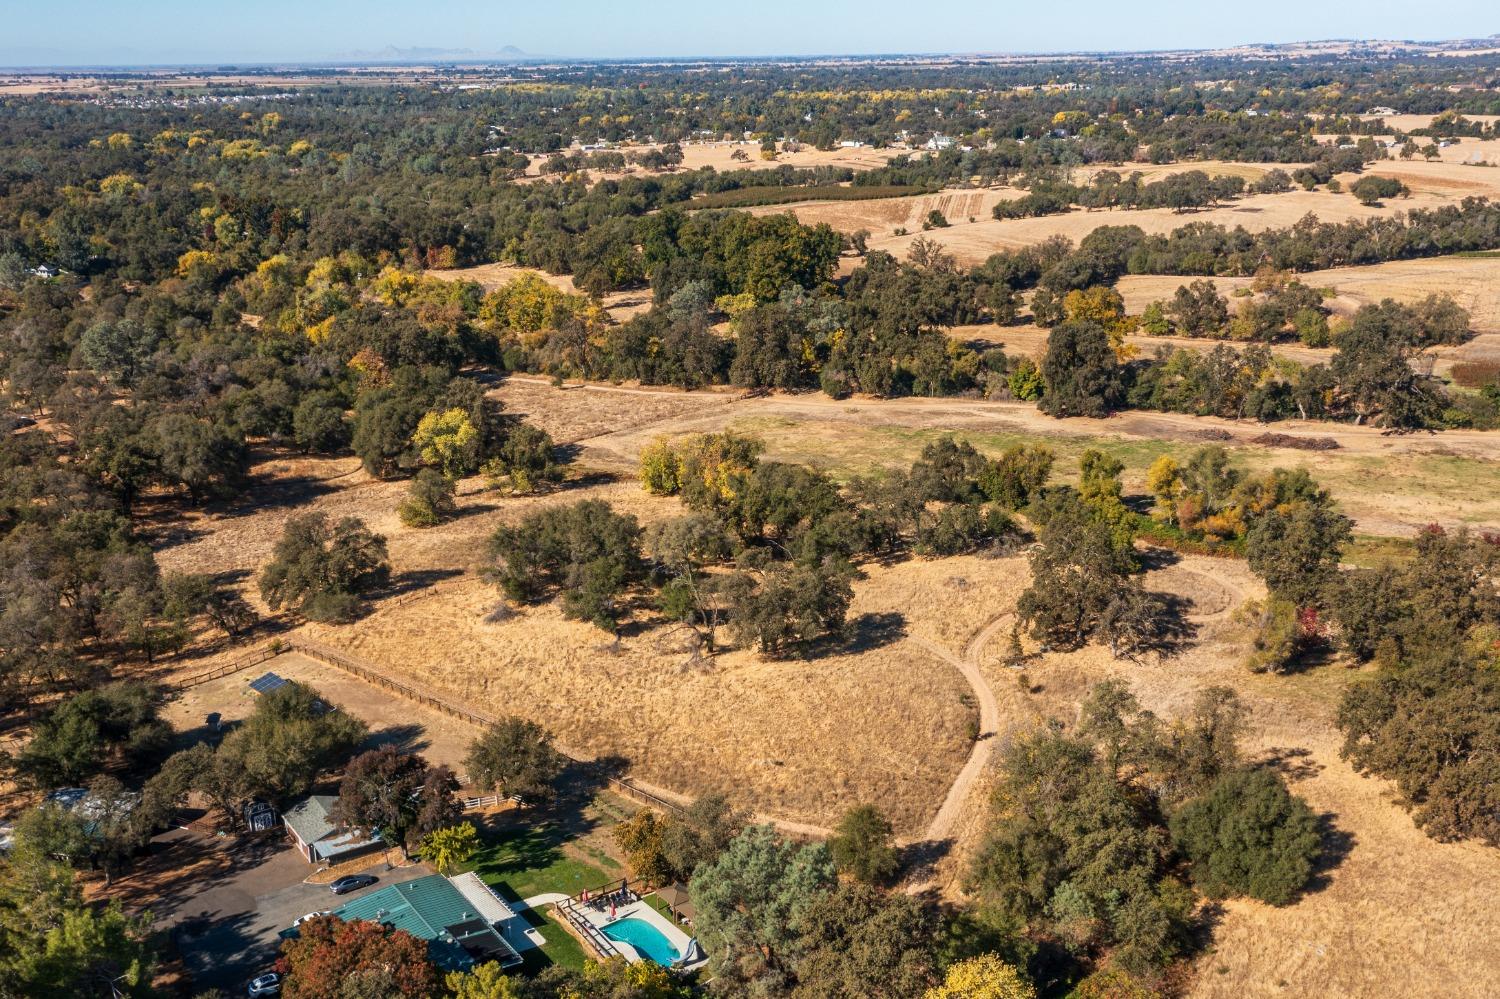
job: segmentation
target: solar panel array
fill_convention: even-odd
[[[251,690],[259,694],[264,694],[286,685],[289,681],[273,672],[269,672],[250,682],[249,686]]]

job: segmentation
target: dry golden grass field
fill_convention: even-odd
[[[1300,274],[1297,279],[1310,286],[1334,291],[1327,304],[1336,314],[1348,316],[1361,306],[1388,298],[1408,304],[1436,293],[1447,293],[1471,314],[1471,327],[1478,335],[1465,344],[1434,349],[1435,371],[1442,375],[1456,362],[1500,359],[1500,258],[1484,256],[1448,256],[1315,271]],[[1178,288],[1194,278],[1163,276],[1126,276],[1117,283],[1128,312],[1138,315],[1152,300],[1169,300]],[[1304,363],[1325,359],[1330,352],[1293,345],[1278,345],[1276,352]],[[1239,300],[1232,297],[1233,291],[1250,285],[1250,278],[1211,278],[1234,307]],[[1132,340],[1149,350],[1149,344],[1171,338],[1136,337]],[[1208,349],[1214,344],[1204,341],[1186,341],[1177,345]],[[995,327],[976,327],[981,332],[992,330],[1003,339],[1012,332]]]
[[[1165,718],[1182,713],[1202,687],[1220,683],[1235,688],[1250,709],[1250,730],[1244,748],[1252,757],[1277,760],[1294,787],[1326,820],[1330,855],[1309,893],[1283,909],[1245,901],[1225,902],[1211,949],[1200,958],[1190,995],[1206,997],[1336,996],[1486,996],[1500,971],[1500,949],[1494,948],[1493,894],[1500,889],[1500,852],[1476,845],[1448,845],[1431,842],[1392,801],[1388,784],[1357,775],[1339,757],[1333,712],[1339,691],[1354,675],[1342,666],[1321,666],[1297,677],[1256,676],[1240,668],[1246,640],[1231,614],[1242,601],[1264,593],[1242,562],[1191,557],[1146,576],[1147,588],[1188,597],[1196,602],[1189,616],[1199,630],[1193,646],[1178,658],[1137,664],[1115,661],[1101,647],[1035,656],[1025,666],[1025,691],[1017,672],[1000,664],[1001,642],[990,642],[979,662],[1002,704],[1001,744],[1047,717],[1073,723],[1080,700],[1094,683],[1112,676],[1126,681],[1144,706]],[[980,835],[977,810],[959,837],[958,859],[946,869],[950,879]],[[1002,560],[993,563],[996,575],[1009,582],[1018,574]],[[1020,586],[1014,583],[1001,604],[1015,600]]]
[[[1100,226],[1135,225],[1152,234],[1166,234],[1191,222],[1206,222],[1255,231],[1291,226],[1310,213],[1329,223],[1392,214],[1405,208],[1434,207],[1461,199],[1464,195],[1450,196],[1416,193],[1407,199],[1395,199],[1379,207],[1362,206],[1350,195],[1297,189],[1283,194],[1250,195],[1214,208],[1182,214],[1169,209],[1139,209],[1108,211],[1075,211],[1045,217],[997,220],[983,215],[976,223],[956,222],[948,228],[873,236],[867,245],[904,257],[913,241],[921,236],[936,241],[965,265],[978,264],[995,251],[1033,244],[1061,234],[1076,243]]]
[[[955,326],[948,330],[949,335],[966,343],[1000,346],[1010,354],[1024,355],[1040,360],[1045,354],[1050,330],[1030,324],[1014,326],[998,326],[991,324]],[[1213,339],[1178,336],[1150,336],[1142,334],[1126,335],[1126,342],[1136,347],[1141,357],[1150,357],[1160,348],[1167,346],[1205,352],[1210,351],[1223,341]],[[1294,342],[1272,344],[1273,354],[1304,364],[1325,363],[1332,357],[1333,348],[1310,348]],[[1151,297],[1169,299],[1178,286],[1188,279],[1175,278],[1165,291]],[[1166,282],[1167,279],[1152,278],[1148,280]]]
[[[904,835],[921,832],[969,750],[967,687],[952,668],[906,643],[904,633],[942,638],[966,619],[949,606],[966,570],[962,561],[873,566],[857,588],[850,645],[808,661],[771,662],[742,651],[720,655],[711,669],[688,667],[683,633],[672,633],[647,605],[639,607],[619,651],[608,651],[609,636],[590,625],[565,620],[555,605],[527,608],[496,624],[483,619],[501,601],[497,590],[474,575],[487,538],[496,526],[545,505],[599,497],[647,522],[680,513],[676,500],[653,499],[628,478],[532,498],[502,498],[465,482],[457,519],[426,532],[403,527],[393,513],[405,485],[370,480],[351,460],[269,462],[256,489],[261,502],[158,526],[179,541],[158,550],[166,571],[212,571],[236,575],[258,605],[252,581],[290,515],[311,511],[358,516],[388,538],[397,591],[423,592],[421,599],[379,601],[371,615],[348,627],[302,626],[303,633],[484,712],[520,714],[548,724],[564,747],[586,757],[617,755],[629,758],[632,773],[681,794],[721,789],[761,812],[826,828],[852,803],[880,800]],[[232,711],[194,701],[186,707],[187,721],[209,710]],[[277,489],[291,502],[275,503]]]
[[[1146,467],[1163,452],[1181,455],[1208,442],[1222,443],[1245,468],[1306,467],[1333,493],[1364,535],[1405,537],[1431,522],[1500,529],[1500,438],[1482,431],[1449,431],[1439,435],[1390,436],[1375,428],[1289,420],[1273,425],[1163,413],[1124,413],[1105,419],[1073,418],[1058,421],[1039,413],[1032,404],[959,399],[832,400],[818,393],[739,399],[659,422],[625,427],[578,441],[584,463],[630,474],[640,449],[657,434],[707,432],[730,427],[762,437],[772,458],[811,463],[841,476],[911,462],[925,443],[951,431],[967,438],[983,450],[996,452],[1013,443],[1043,439],[1059,453],[1059,474],[1073,474],[1078,454],[1092,446],[1111,452],[1124,461],[1126,489],[1143,490]],[[1267,430],[1307,438],[1334,437],[1339,450],[1315,452],[1252,443]],[[570,390],[556,393],[552,407],[531,406],[540,421],[575,425],[565,405],[593,406],[595,402]],[[512,389],[509,384],[499,391],[503,399]]]
[[[470,281],[478,284],[486,291],[492,291],[525,275],[536,276],[560,291],[569,294],[580,294],[570,275],[555,275],[544,270],[503,263],[491,263],[462,268],[428,270],[423,272],[428,276],[451,281]],[[651,302],[650,290],[632,290],[609,293],[600,301],[615,321],[622,321],[649,309]]]
[[[1161,414],[1132,414],[1108,420],[1049,420],[1029,406],[958,399],[833,400],[817,395],[759,397],[607,386],[556,388],[540,380],[511,378],[494,390],[509,408],[579,446],[574,485],[547,496],[518,498],[485,491],[476,479],[461,484],[459,517],[426,532],[401,527],[392,511],[405,486],[369,480],[352,459],[269,458],[244,503],[193,515],[159,515],[153,522],[163,569],[234,572],[249,591],[287,515],[308,510],[357,515],[388,536],[399,598],[377,598],[368,617],[350,626],[300,625],[299,634],[366,659],[388,673],[484,712],[522,715],[548,724],[564,748],[582,756],[624,756],[632,775],[679,795],[722,789],[759,814],[815,828],[830,826],[851,803],[878,801],[905,840],[923,837],[970,752],[977,694],[958,666],[971,663],[999,707],[994,736],[980,745],[995,750],[1050,717],[1072,722],[1081,696],[1100,678],[1123,677],[1146,706],[1166,718],[1185,710],[1197,689],[1220,682],[1237,688],[1252,712],[1246,752],[1280,760],[1297,790],[1327,819],[1330,858],[1311,892],[1284,909],[1237,901],[1225,904],[1189,994],[1197,996],[1482,996],[1500,973],[1492,904],[1500,885],[1500,850],[1429,842],[1395,803],[1387,784],[1357,776],[1338,757],[1333,714],[1340,689],[1357,674],[1330,664],[1291,677],[1257,676],[1241,669],[1247,641],[1232,612],[1262,590],[1242,562],[1187,556],[1147,574],[1147,587],[1187,598],[1197,634],[1183,654],[1163,661],[1116,662],[1100,647],[1031,656],[1023,679],[1000,659],[1017,597],[1029,581],[1025,557],[912,560],[870,566],[856,588],[850,641],[806,661],[774,662],[742,650],[726,651],[705,669],[644,602],[633,609],[618,649],[596,627],[566,620],[554,604],[528,607],[489,622],[500,595],[474,572],[493,528],[543,506],[597,496],[647,523],[679,512],[677,500],[647,497],[631,476],[640,447],[655,436],[731,427],[763,437],[769,458],[812,462],[842,476],[910,462],[924,443],[953,430],[990,453],[1016,441],[1045,439],[1059,454],[1059,477],[1071,477],[1082,448],[1100,446],[1126,461],[1126,491],[1139,491],[1147,464],[1161,452],[1184,453],[1214,431],[1246,468],[1307,464],[1357,520],[1362,533],[1402,535],[1433,519],[1500,525],[1500,451],[1484,433],[1389,438],[1364,428],[1295,423],[1274,428],[1299,436],[1336,436],[1343,447],[1319,454],[1251,445],[1261,427]],[[266,666],[314,683],[353,713],[443,762],[458,762],[472,730],[300,655],[285,655]],[[958,797],[952,848],[923,878],[950,897],[961,895],[964,866],[983,833],[989,779],[984,773]],[[247,709],[242,673],[191,691],[171,707],[175,723],[195,726],[210,709],[233,717]]]
[[[774,169],[784,165],[800,168],[824,166],[866,171],[881,166],[896,156],[911,152],[905,149],[864,147],[821,150],[807,145],[794,152],[778,152],[774,160],[761,160],[759,142],[689,142],[682,144],[683,162],[674,170],[693,170],[710,167],[719,172],[749,169]],[[595,170],[587,171],[593,180],[618,178],[630,174],[653,176],[675,171],[647,170],[639,166],[631,166],[624,172]],[[540,168],[546,162],[547,156],[531,154],[531,160],[526,172],[528,178],[541,178]],[[622,153],[639,153],[654,148],[648,144],[619,147]],[[736,151],[743,151],[749,158],[743,161],[733,159]]]
[[[1165,234],[1190,222],[1208,222],[1255,231],[1291,226],[1310,213],[1327,223],[1382,216],[1406,210],[1456,204],[1466,196],[1500,196],[1500,170],[1469,165],[1469,158],[1500,163],[1500,142],[1489,140],[1449,147],[1438,162],[1386,160],[1369,167],[1368,173],[1399,178],[1412,190],[1409,197],[1392,199],[1379,206],[1363,206],[1350,194],[1296,189],[1283,194],[1247,196],[1214,208],[1184,214],[1165,209],[1072,212],[1037,218],[995,220],[988,213],[996,200],[1020,193],[1003,189],[946,191],[933,195],[854,202],[808,202],[757,208],[759,214],[790,210],[804,223],[824,222],[841,231],[871,230],[870,247],[903,256],[919,236],[936,240],[965,264],[976,264],[998,250],[1033,244],[1060,233],[1077,242],[1101,225],[1138,225],[1147,232]],[[1150,179],[1189,169],[1254,176],[1266,171],[1262,166],[1213,162],[1138,167]],[[920,222],[942,197],[956,207],[962,194],[970,196],[958,209],[945,214],[951,226],[923,232]],[[1127,174],[1138,168],[1134,163],[1112,168]],[[1091,173],[1080,169],[1074,179],[1082,182]],[[908,229],[906,236],[893,234],[897,227]],[[1352,174],[1339,177],[1346,184],[1356,178]]]

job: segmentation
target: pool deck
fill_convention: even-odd
[[[687,934],[651,906],[645,899],[616,909],[612,918],[608,911],[600,911],[585,907],[579,910],[590,922],[602,931],[608,925],[630,917],[650,924],[666,938],[679,955],[687,953],[691,940]],[[625,958],[632,963],[648,959],[625,941],[610,940]],[[706,963],[706,957],[692,963],[677,966],[690,971]]]

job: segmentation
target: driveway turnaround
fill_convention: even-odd
[[[423,865],[388,870],[380,864],[367,871],[379,879],[375,884],[343,896],[334,896],[326,885],[302,883],[313,870],[297,852],[286,846],[253,858],[195,892],[162,921],[169,929],[192,979],[194,993],[217,987],[231,994],[241,994],[249,980],[268,968],[277,957],[281,941],[277,935],[305,913],[333,908],[363,894],[433,873]]]

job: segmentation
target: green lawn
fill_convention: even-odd
[[[569,857],[563,848],[568,838],[556,823],[541,820],[533,822],[524,821],[484,831],[481,846],[467,868],[476,872],[505,898],[514,901],[555,892],[572,895],[583,889],[597,887],[624,874],[617,863],[597,850],[588,851],[599,862],[591,863]],[[524,952],[524,973],[535,973],[554,963],[579,970],[587,958],[580,944],[542,909],[529,910],[523,915],[533,927],[540,929],[547,942],[543,948]]]
[[[555,892],[574,894],[585,888],[593,888],[622,875],[617,864],[601,854],[597,854],[598,863],[587,863],[568,856],[563,850],[564,836],[554,823],[544,822],[506,827],[485,836],[483,844],[472,861],[472,868],[487,882],[507,890],[519,899]]]

